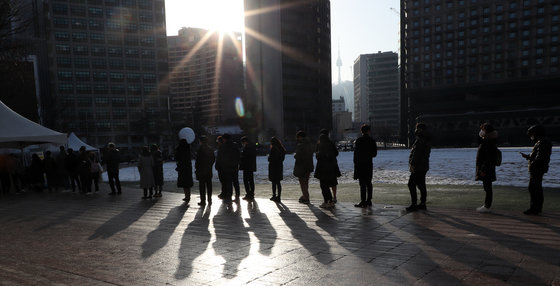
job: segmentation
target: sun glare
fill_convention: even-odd
[[[207,29],[225,34],[232,32],[243,32],[243,0],[166,0],[166,12],[168,21],[167,25],[169,29],[178,30],[182,27],[191,27]]]

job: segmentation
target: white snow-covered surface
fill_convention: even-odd
[[[466,148],[462,149],[432,149],[430,160],[430,169],[427,175],[427,184],[450,185],[472,185],[479,184],[474,178],[475,168],[476,148]],[[409,176],[408,159],[410,150],[399,149],[397,150],[379,150],[377,157],[373,159],[374,164],[373,183],[406,184]],[[496,168],[498,178],[494,185],[519,186],[527,186],[529,177],[527,167],[527,162],[518,152],[531,153],[531,147],[524,148],[500,148],[503,156],[502,165]],[[560,147],[554,147],[552,153],[549,172],[545,174],[542,186],[560,188]],[[337,159],[342,175],[338,180],[339,183],[358,183],[353,178],[353,152],[341,152]],[[266,156],[259,156],[257,160],[257,171],[254,176],[257,184],[268,184],[268,162]],[[292,154],[287,154],[284,163],[284,178],[283,183],[292,184],[297,184],[297,179],[292,173],[295,160]],[[120,181],[139,181],[139,174],[136,167],[127,167],[120,170]],[[165,181],[176,181],[177,175],[175,162],[166,162],[164,166],[164,175]],[[214,182],[218,181],[217,174],[214,168]],[[318,183],[318,179],[312,178],[310,183]],[[238,176],[242,185],[242,174],[241,171]],[[104,172],[103,179],[107,182],[107,176]]]

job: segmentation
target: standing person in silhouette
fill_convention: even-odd
[[[271,139],[270,151],[268,159],[269,163],[269,171],[268,173],[269,179],[272,183],[272,192],[273,194],[270,200],[278,203],[281,202],[281,196],[282,188],[280,183],[283,178],[283,163],[285,156],[286,151],[280,140],[273,136]]]
[[[426,174],[429,169],[429,159],[431,151],[431,146],[429,140],[430,137],[427,130],[427,126],[423,123],[417,123],[414,134],[415,134],[416,138],[411,149],[409,157],[409,165],[410,175],[408,183],[408,186],[411,198],[411,205],[405,209],[407,211],[426,210],[427,189],[426,188]],[[420,204],[417,204],[417,187],[420,192]]]
[[[163,158],[162,153],[159,148],[156,144],[154,144],[150,146],[150,151],[154,165],[153,169],[154,175],[154,181],[155,185],[154,190],[154,197],[161,197],[162,195],[162,191],[164,182],[163,165]]]
[[[92,191],[92,180],[90,172],[91,166],[91,162],[87,151],[85,146],[81,146],[79,150],[79,159],[78,172],[80,177],[80,181],[82,186],[82,192],[87,193],[93,192]]]
[[[233,181],[235,177],[235,173],[238,173],[239,167],[239,157],[240,159],[239,151],[232,141],[230,135],[226,133],[222,135],[222,139],[223,143],[219,150],[218,157],[216,161],[217,169],[221,170],[222,174],[222,179],[223,189],[222,200],[227,204],[231,204],[231,200],[233,189]]]
[[[303,131],[298,131],[296,135],[297,146],[296,147],[296,153],[294,154],[295,162],[294,166],[293,175],[297,177],[299,182],[302,193],[302,195],[299,199],[299,203],[307,204],[310,202],[309,191],[308,192],[309,185],[309,181],[310,173],[314,171],[313,158],[313,147],[306,136],[306,133]]]
[[[479,145],[476,158],[476,180],[482,181],[484,190],[486,194],[485,197],[484,205],[476,209],[479,213],[486,213],[490,212],[493,197],[492,182],[496,180],[496,173],[495,169],[496,165],[497,149],[497,139],[498,133],[490,123],[483,123],[480,127],[479,135],[481,139],[480,145]]]
[[[243,148],[241,152],[240,160],[239,169],[243,171],[243,181],[246,193],[243,199],[249,201],[253,201],[254,199],[255,184],[254,181],[254,173],[256,170],[256,153],[255,146],[249,143],[249,139],[245,136],[241,138],[241,141]]]
[[[191,190],[193,185],[191,156],[190,147],[186,139],[181,139],[177,148],[175,152],[175,159],[177,164],[176,171],[178,172],[177,187],[182,188],[184,192],[185,197],[183,199],[187,204],[190,202]]]
[[[52,192],[53,189],[58,191],[57,168],[55,159],[51,156],[51,151],[46,151],[45,154],[43,161],[44,173],[45,171],[47,182],[47,187],[49,192]]]
[[[149,146],[143,146],[138,161],[138,168],[140,175],[140,186],[143,190],[143,195],[142,199],[151,199],[153,194],[153,189],[155,185],[154,176],[154,170],[153,172],[154,163],[148,147]],[[149,194],[147,193],[149,189]]]
[[[44,175],[43,177],[44,170],[43,161],[37,154],[33,153],[30,167],[29,172],[30,183],[33,188],[37,191],[42,192],[44,187]]]
[[[59,152],[55,158],[55,160],[57,171],[57,181],[58,179],[57,185],[66,190],[70,187],[69,186],[68,174],[65,167],[65,162],[67,155],[64,145],[59,147]]]
[[[82,191],[83,185],[80,181],[78,170],[80,163],[80,161],[78,157],[74,152],[73,148],[68,148],[68,154],[65,160],[65,167],[67,172],[69,176],[72,192],[76,192],[76,186],[80,192]]]
[[[372,199],[373,189],[372,185],[373,169],[373,159],[377,154],[377,146],[375,141],[371,136],[371,127],[365,124],[361,126],[362,136],[355,141],[355,148],[353,156],[354,168],[354,179],[359,179],[360,193],[361,199],[360,203],[356,204],[355,207],[360,207],[365,208],[372,205]]]
[[[316,154],[317,164],[315,170],[314,177],[319,179],[324,201],[320,206],[322,208],[329,209],[334,207],[333,196],[330,190],[331,187],[335,187],[338,183],[337,181],[338,167],[336,158],[338,155],[338,151],[327,135],[323,133],[319,137],[319,141],[316,150]]]
[[[222,161],[220,157],[224,154],[222,148],[223,144],[223,140],[222,136],[218,136],[216,140],[216,146],[217,144],[215,155],[215,164],[214,166],[218,174],[218,178],[221,186],[221,190],[219,195],[218,193],[218,198],[223,200],[224,198],[224,193],[225,185],[223,180]]]
[[[90,151],[88,155],[91,163],[90,172],[90,177],[93,183],[94,187],[94,191],[97,192],[99,191],[99,182],[101,175],[102,171],[103,171],[98,159],[97,158],[96,154]]]
[[[207,142],[207,136],[202,136],[199,138],[200,144],[196,157],[195,166],[195,174],[196,178],[199,182],[200,201],[198,205],[202,206],[206,205],[206,198],[209,206],[212,204],[212,167],[215,161],[215,156],[213,151]]]
[[[531,154],[527,154],[521,153],[522,157],[528,161],[528,168],[530,176],[528,189],[530,194],[530,208],[523,212],[528,215],[536,215],[541,214],[544,200],[542,184],[543,177],[546,172],[548,172],[550,159],[552,151],[552,144],[546,137],[545,128],[541,125],[534,125],[528,129],[527,134],[535,144],[532,150]]]
[[[104,162],[106,165],[107,172],[109,184],[111,189],[111,193],[109,195],[121,194],[121,186],[119,176],[119,169],[120,159],[119,150],[116,148],[114,143],[111,142],[107,144],[108,149],[104,157]]]

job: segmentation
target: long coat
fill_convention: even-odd
[[[243,148],[241,153],[240,158],[239,170],[243,170],[245,172],[255,172],[256,170],[256,151],[254,145],[248,144],[246,144]]]
[[[154,179],[155,185],[159,186],[163,186],[164,182],[163,167],[163,161],[162,152],[159,150],[154,150],[156,151],[152,152],[152,157],[154,165],[153,167]]]
[[[202,144],[199,148],[197,154],[195,164],[195,175],[197,180],[202,181],[211,179],[213,175],[212,171],[212,167],[215,161],[215,156],[213,150],[206,144]]]
[[[152,158],[150,154],[146,156],[142,155],[139,157],[138,164],[138,168],[140,175],[140,187],[143,188],[153,188],[155,185],[153,169],[154,163]]]
[[[269,181],[276,182],[274,181],[279,181],[283,180],[283,162],[285,158],[285,151],[277,147],[272,147],[270,151],[268,159],[269,163]]]
[[[296,148],[296,152],[294,155],[295,161],[293,173],[295,177],[308,177],[310,173],[314,171],[313,154],[313,147],[311,143],[305,138],[298,142]]]
[[[484,181],[488,180],[492,181],[496,181],[496,173],[495,169],[496,165],[497,148],[495,139],[483,139],[480,145],[479,145],[476,157],[476,174],[475,179],[477,180]],[[484,173],[484,176],[481,174]]]
[[[189,145],[185,145],[186,147],[179,146],[176,150],[175,157],[177,164],[176,171],[178,172],[177,187],[182,188],[190,188],[193,186],[192,169],[190,148]]]
[[[340,172],[338,166],[336,157],[339,155],[338,151],[333,143],[329,140],[327,136],[321,135],[316,154],[317,164],[315,170],[314,177],[320,180],[321,184],[325,184],[329,187],[335,186],[338,184],[337,177],[340,176]]]
[[[411,149],[409,157],[409,169],[411,173],[426,173],[429,169],[429,159],[431,151],[431,146],[426,138],[420,135],[418,135]]]
[[[367,134],[363,134],[361,137],[356,140],[355,144],[355,148],[353,156],[354,168],[354,179],[372,180],[373,166],[372,160],[377,154],[377,146],[375,140]]]

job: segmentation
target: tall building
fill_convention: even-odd
[[[39,66],[43,76],[41,90],[41,104],[47,125],[63,132],[74,132],[84,139],[91,145],[102,146],[111,140],[121,147],[135,148],[151,143],[162,143],[169,126],[167,110],[168,102],[168,86],[165,80],[168,74],[167,45],[164,0],[55,0],[47,1],[33,0],[37,20],[35,29],[37,36],[43,40],[43,45],[39,49]]]
[[[401,2],[401,78],[403,97],[408,98],[409,131],[418,120],[431,124],[435,145],[466,145],[475,144],[480,123],[490,121],[500,132],[499,143],[519,145],[530,144],[525,135],[526,128],[533,124],[543,124],[555,141],[560,139],[560,98],[557,93],[560,88],[559,52],[560,40],[560,3],[555,0],[497,0],[493,1],[471,0],[434,0],[430,1],[406,0]]]
[[[246,76],[249,108],[261,141],[268,140],[272,134],[283,139],[293,140],[297,130],[304,130],[312,136],[316,136],[321,128],[331,129],[331,50],[330,27],[330,1],[326,0],[303,1],[289,0],[245,0],[245,25],[247,72]]]
[[[237,124],[240,115],[236,111],[236,98],[244,99],[244,74],[241,37],[241,33],[223,34],[195,28],[184,28],[179,31],[178,36],[172,36],[168,37],[170,76],[171,108],[173,116],[173,123],[183,127],[190,126],[198,129],[204,126],[212,126],[232,124]]]
[[[352,114],[347,110],[344,97],[340,95],[340,99],[332,99],[332,121],[333,119],[332,127],[332,133],[331,138],[337,141],[345,139],[345,131],[352,129]]]
[[[368,54],[360,55],[354,62],[354,122],[371,124],[373,130],[375,134],[385,140],[397,140],[400,133],[400,121],[401,123],[399,84],[398,55],[393,52],[380,52],[373,54]]]

